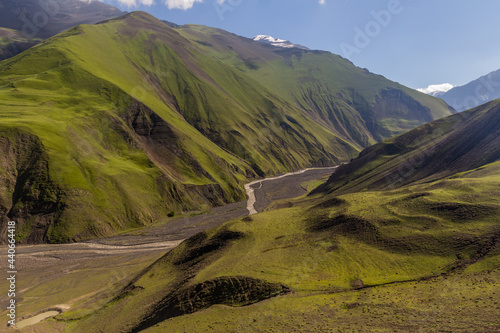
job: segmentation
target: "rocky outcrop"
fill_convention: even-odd
[[[220,304],[230,306],[243,306],[252,304],[270,298],[289,293],[290,289],[283,285],[278,283],[270,283],[263,280],[246,277],[239,276],[235,277],[220,277],[197,284],[185,287],[168,295],[156,308],[149,317],[145,319],[142,323],[130,332],[139,332],[145,329],[170,318],[196,312],[204,309],[216,304]]]
[[[8,221],[12,220],[16,222],[16,235],[21,243],[38,243],[48,241],[47,232],[49,228],[57,219],[60,212],[64,209],[63,192],[51,179],[49,171],[49,159],[44,147],[37,136],[16,130],[3,131],[0,140],[0,161],[3,171],[0,175],[0,185],[3,191],[0,191],[1,239],[2,244],[6,241],[6,226]]]

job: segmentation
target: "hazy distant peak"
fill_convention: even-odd
[[[426,88],[424,88],[416,89],[420,92],[430,95],[434,96],[438,96],[443,94],[450,90],[454,87],[452,84],[448,83],[444,83],[442,84],[434,85],[430,85]]]
[[[290,41],[273,37],[268,35],[258,35],[254,37],[254,41],[260,42],[283,48],[296,48],[308,50],[310,49],[306,47],[301,45],[291,43]]]

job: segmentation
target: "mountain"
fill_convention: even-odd
[[[94,25],[80,25],[56,36],[10,59],[0,62],[0,123],[1,173],[0,209],[5,236],[6,220],[18,221],[18,240],[24,242],[66,242],[111,235],[119,231],[145,226],[161,218],[245,199],[243,185],[251,179],[314,166],[329,166],[351,159],[362,149],[380,140],[406,131],[420,124],[451,114],[449,107],[441,100],[422,94],[352,65],[349,61],[327,52],[276,48],[217,29],[195,25],[172,27],[146,13],[136,12]]]
[[[424,125],[404,134],[379,143],[362,151],[359,156],[348,164],[341,166],[331,177],[328,182],[316,189],[315,193],[323,192],[340,194],[370,190],[384,190],[398,188],[402,186],[429,182],[448,177],[481,167],[500,160],[500,101],[496,100],[482,106]]]
[[[29,39],[24,37],[20,31],[0,27],[0,60],[6,59],[16,55],[24,51],[41,42],[42,40],[37,38]]]
[[[265,35],[256,35],[258,36],[254,37],[254,41],[255,41],[268,44],[274,46],[285,48],[296,48],[308,50],[310,49],[306,47],[301,45],[291,43],[290,41],[281,39],[277,39],[271,36]]]
[[[500,70],[497,70],[479,78],[463,86],[456,87],[439,96],[441,98],[451,106],[460,112],[480,105],[496,99],[500,98]]]
[[[0,60],[6,59],[15,55],[37,44],[43,40],[53,36],[77,25],[84,24],[94,24],[101,21],[119,16],[123,14],[120,10],[115,7],[105,4],[99,1],[72,0],[58,1],[15,0],[0,0]]]
[[[93,313],[71,323],[71,332],[85,332],[92,328],[113,332],[215,331],[222,332],[257,331],[327,331],[333,327],[344,332],[362,326],[374,331],[440,331],[496,331],[499,326],[498,311],[500,276],[500,191],[500,100],[473,110],[438,120],[364,150],[358,158],[339,168],[323,188],[312,195],[284,202],[285,208],[237,219],[188,239],[133,278],[113,299]],[[399,176],[391,186],[377,180],[388,176]],[[58,319],[72,320],[72,313]]]

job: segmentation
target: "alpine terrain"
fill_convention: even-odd
[[[18,222],[18,240],[25,243],[68,242],[106,236],[151,224],[160,218],[244,200],[243,185],[251,179],[312,167],[331,166],[355,157],[359,151],[381,140],[407,131],[421,124],[449,115],[454,111],[441,100],[415,91],[359,68],[343,58],[328,52],[278,47],[240,37],[222,30],[196,25],[175,26],[163,22],[144,12],[136,12],[93,25],[80,25],[53,37],[12,58],[0,62],[0,122],[1,172],[0,210],[4,237],[8,219]]]
[[[468,87],[456,88],[437,98],[395,83],[330,52],[315,50],[267,35],[247,38],[216,28],[196,24],[177,25],[141,11],[126,13],[98,1],[0,1],[0,156],[0,241],[4,255],[0,268],[9,275],[0,281],[1,317],[0,331],[81,333],[106,332],[500,332],[500,99],[489,101],[496,79],[493,73]],[[386,9],[372,11],[364,32],[355,27],[356,34],[383,35],[363,50],[367,56],[395,36],[393,28],[420,18],[398,2],[389,2]],[[168,1],[156,4],[148,1],[119,1],[171,13],[186,13],[190,6],[207,7],[208,1]],[[463,102],[444,98],[456,94],[461,98],[473,92],[482,105],[462,111]],[[235,2],[213,1],[214,5],[241,16],[248,1],[236,10]],[[315,1],[323,16],[334,4]],[[404,60],[392,65],[384,54],[382,59],[399,71]],[[299,17],[292,27],[305,28]],[[359,11],[360,2],[345,7]],[[271,0],[265,8],[278,8]]]
[[[360,157],[339,168],[325,184],[308,196],[289,201],[285,208],[234,220],[188,239],[137,275],[106,306],[68,326],[70,332],[84,332],[90,328],[125,332],[202,331],[323,331],[331,329],[350,330],[362,326],[371,330],[430,331],[493,332],[500,328],[498,313],[500,277],[500,204],[500,100],[484,106],[423,125],[405,134],[382,142],[361,152]],[[352,179],[356,185],[351,186],[347,179]],[[381,177],[386,177],[389,181],[380,182]]]

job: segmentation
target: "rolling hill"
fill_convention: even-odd
[[[144,12],[136,12],[94,25],[80,25],[54,37],[12,58],[0,62],[0,146],[2,150],[0,180],[0,211],[4,222],[12,218],[19,223],[19,242],[66,242],[110,235],[119,231],[145,226],[163,217],[245,199],[242,185],[250,179],[313,166],[329,166],[351,159],[363,148],[390,136],[402,133],[423,123],[451,114],[452,110],[441,100],[420,93],[354,66],[345,59],[327,52],[277,48],[220,30],[196,25],[172,27]]]
[[[82,332],[94,328],[106,331],[139,332],[187,331],[192,332],[217,331],[226,332],[279,331],[327,331],[332,328],[350,331],[363,327],[370,331],[439,331],[472,332],[497,331],[500,327],[499,312],[500,262],[500,191],[500,164],[499,145],[500,100],[485,106],[424,125],[408,133],[385,141],[363,151],[359,158],[340,168],[319,192],[287,202],[286,209],[274,210],[232,221],[188,239],[139,274],[107,304],[88,316],[79,315],[78,311],[61,315],[58,320],[67,321],[67,332]],[[388,190],[376,180],[390,170],[409,170],[404,164],[409,160],[420,161],[412,173]],[[443,168],[438,159],[443,159],[450,167]],[[352,176],[346,185],[344,175]]]

